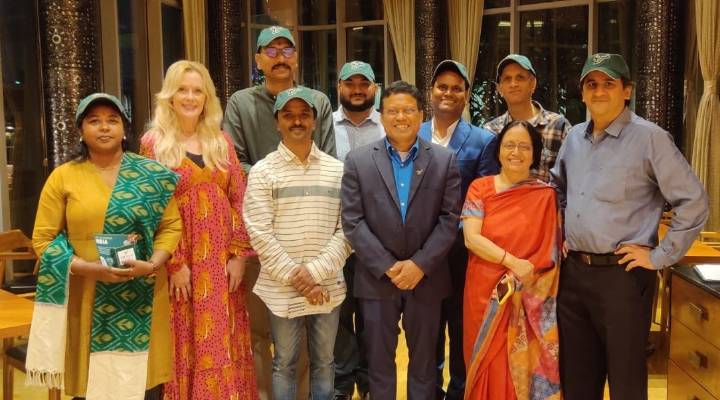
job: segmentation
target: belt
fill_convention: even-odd
[[[568,254],[583,263],[589,266],[619,266],[618,261],[624,256],[611,253],[603,253],[599,254],[595,253],[588,253],[570,250]]]

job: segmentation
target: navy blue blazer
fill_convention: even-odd
[[[385,143],[385,138],[350,152],[346,157],[341,190],[342,216],[342,227],[356,254],[354,293],[356,297],[371,299],[393,299],[402,293],[385,274],[397,261],[410,259],[422,269],[425,275],[413,291],[414,295],[426,301],[439,301],[451,293],[451,283],[446,256],[457,235],[457,228],[461,206],[460,187],[460,177],[454,154],[446,149],[420,139],[418,151],[414,164],[405,223],[402,220],[391,161]]]
[[[479,177],[498,174],[499,168],[494,156],[497,144],[497,136],[489,131],[475,126],[468,123],[461,118],[447,147],[455,153],[461,176],[461,193],[463,202],[468,189],[473,180]],[[418,135],[422,140],[432,142],[432,121],[428,121],[422,124]]]

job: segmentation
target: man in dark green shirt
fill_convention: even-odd
[[[275,126],[273,111],[276,95],[280,92],[295,86],[294,77],[298,64],[298,54],[293,37],[288,28],[274,26],[263,29],[258,38],[255,59],[258,69],[262,71],[265,79],[262,85],[251,87],[235,92],[228,101],[222,128],[232,136],[239,159],[247,171],[258,161],[271,152],[276,150],[281,138]],[[335,157],[336,155],[331,105],[326,95],[313,89],[313,94],[318,113],[313,138],[315,143],[320,150]]]

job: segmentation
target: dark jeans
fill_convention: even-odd
[[[560,275],[560,283],[557,308],[560,338],[560,370],[563,395],[566,400],[602,400],[606,376],[609,384],[610,396],[613,400],[647,400],[647,380],[646,349],[651,319],[652,302],[656,283],[656,272],[638,267],[628,272],[624,271],[624,266],[588,266],[571,255],[563,263]]]
[[[436,352],[438,373],[437,380],[437,399],[461,400],[464,396],[466,374],[463,351],[463,297],[468,256],[464,241],[463,232],[461,228],[448,255],[448,261],[453,291],[451,295],[442,301],[440,327]],[[450,380],[446,391],[443,390],[443,369],[445,365],[445,328],[447,324],[449,344],[449,357],[448,364],[450,376]]]
[[[366,349],[362,340],[363,320],[358,301],[353,295],[353,283],[356,257],[353,252],[347,260],[343,270],[347,289],[346,297],[341,306],[339,324],[334,348],[335,366],[335,395],[353,395],[356,384],[359,393],[365,393],[369,391],[366,353]]]
[[[159,385],[145,391],[145,395],[144,400],[161,400],[163,396],[163,385]],[[85,400],[85,398],[83,397],[73,397],[73,400]]]

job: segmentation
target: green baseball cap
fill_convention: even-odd
[[[367,63],[360,61],[352,61],[344,64],[341,69],[339,75],[339,80],[346,80],[355,75],[360,75],[372,82],[375,82],[375,75],[373,71],[371,66]]]
[[[81,100],[77,107],[75,119],[76,125],[80,125],[81,121],[89,107],[97,103],[101,103],[108,104],[115,107],[122,117],[129,123],[131,119],[119,99],[112,95],[105,93],[94,93]]]
[[[536,77],[536,73],[530,61],[526,56],[518,54],[508,54],[504,59],[500,61],[497,67],[496,79],[496,83],[500,83],[500,78],[503,70],[507,65],[511,63],[515,63],[524,69],[530,72]]]
[[[450,70],[455,72],[462,76],[468,88],[471,86],[468,76],[466,67],[463,64],[451,59],[447,59],[440,62],[436,67],[432,75],[431,84],[434,84],[435,80],[436,80],[438,75],[442,72]]]
[[[588,57],[582,69],[580,80],[582,82],[585,77],[592,71],[599,71],[604,73],[614,79],[619,79],[622,77],[630,81],[630,73],[628,65],[622,56],[618,54],[602,53],[597,53]]]
[[[297,86],[281,92],[277,96],[274,106],[273,113],[275,114],[285,106],[287,102],[293,99],[300,99],[304,101],[312,108],[317,110],[315,106],[314,101],[313,94],[311,90],[305,87],[301,86]]]
[[[295,42],[291,32],[287,28],[280,26],[272,26],[266,28],[261,31],[258,37],[257,42],[256,50],[258,50],[262,47],[269,45],[272,41],[278,38],[285,38],[295,47]]]

